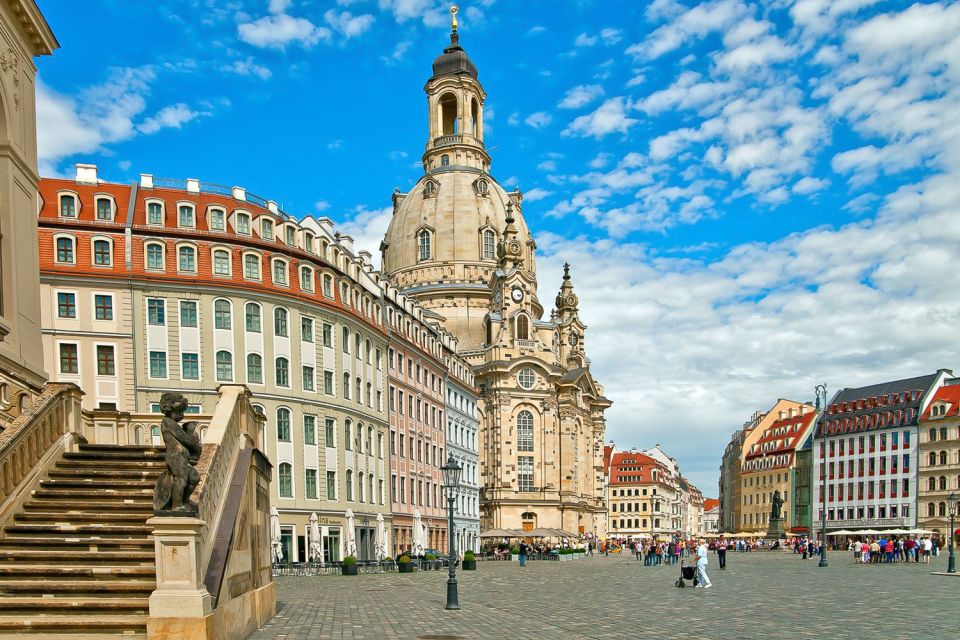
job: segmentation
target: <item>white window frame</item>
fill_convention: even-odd
[[[177,273],[182,274],[198,274],[199,258],[199,248],[194,242],[179,242],[175,244],[176,251]],[[181,261],[180,252],[182,248],[189,248],[193,250],[193,270],[186,270],[181,267]]]
[[[117,209],[116,201],[113,195],[106,193],[99,192],[94,194],[94,219],[101,222],[114,222],[116,217]],[[109,218],[103,219],[99,217],[98,201],[105,200],[109,203]]]
[[[165,201],[158,198],[145,198],[145,224],[153,226],[164,226],[166,218],[166,214]],[[149,212],[151,204],[158,204],[160,207],[160,222],[151,222]]]
[[[216,245],[211,248],[211,274],[215,277],[232,277],[232,252],[228,246]],[[227,256],[227,269],[226,273],[218,273],[216,258],[218,252],[226,252]]]
[[[79,219],[81,211],[81,200],[77,192],[70,190],[59,190],[57,193],[56,203],[57,211],[57,217],[61,219]],[[74,201],[74,216],[66,216],[62,215],[62,210],[61,199],[65,196],[72,197]]]
[[[90,238],[91,266],[95,268],[111,268],[114,264],[114,239],[108,236],[96,235]],[[109,247],[109,262],[105,264],[96,263],[95,243],[100,241],[106,241]]]
[[[166,262],[166,243],[157,239],[150,238],[145,240],[143,245],[144,247],[144,270],[157,273],[161,272],[165,272]],[[159,245],[161,249],[161,266],[158,268],[149,266],[149,261],[148,250],[151,245]]]
[[[54,261],[56,264],[77,265],[77,239],[75,235],[68,233],[58,233],[53,236]],[[69,239],[72,245],[71,253],[73,259],[69,261],[63,261],[59,260],[59,254],[58,241],[61,239]]]
[[[176,223],[177,228],[195,229],[197,216],[196,211],[196,206],[193,202],[185,201],[178,201],[176,205]],[[191,212],[192,225],[182,225],[181,210],[184,207],[189,208]]]

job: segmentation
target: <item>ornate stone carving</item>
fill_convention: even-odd
[[[198,461],[202,450],[199,436],[196,431],[198,422],[192,421],[179,425],[188,404],[187,398],[178,392],[166,392],[160,398],[160,409],[164,416],[161,425],[161,434],[166,447],[165,458],[166,468],[157,480],[154,496],[154,510],[156,515],[173,515],[180,516],[197,514],[197,505],[189,500],[200,479],[198,471],[194,468]]]

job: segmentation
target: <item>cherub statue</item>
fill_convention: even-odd
[[[166,447],[165,458],[166,468],[157,480],[154,498],[154,510],[158,513],[180,512],[184,514],[197,514],[197,505],[189,500],[200,479],[198,471],[194,468],[198,461],[202,449],[199,436],[196,432],[198,422],[190,421],[181,426],[180,422],[188,405],[187,397],[175,392],[166,392],[160,397],[160,410],[164,415],[161,425],[161,434]]]

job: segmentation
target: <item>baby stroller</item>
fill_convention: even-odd
[[[696,565],[687,565],[681,560],[681,574],[676,583],[675,583],[678,588],[683,588],[686,586],[684,580],[692,580],[694,587],[698,586],[699,581],[697,575],[697,569]]]

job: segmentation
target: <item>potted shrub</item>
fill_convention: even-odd
[[[434,554],[429,554],[429,553],[424,556],[425,565],[423,566],[428,570],[432,570],[437,568],[437,562],[436,564],[437,556]]]
[[[464,553],[462,562],[462,566],[463,570],[476,570],[476,558],[474,552],[469,550]]]
[[[405,554],[399,557],[398,562],[398,569],[399,573],[409,573],[413,572],[413,566],[410,557]]]
[[[511,560],[512,561],[518,561],[519,557],[519,548],[520,547],[514,546],[510,548]]]
[[[348,555],[343,559],[342,564],[342,575],[346,576],[349,575],[358,575],[357,561],[356,557],[352,555]]]

